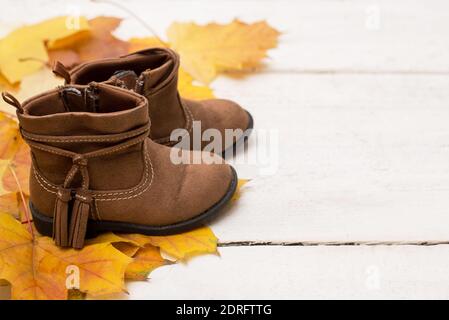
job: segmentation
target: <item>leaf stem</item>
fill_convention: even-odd
[[[18,187],[22,202],[24,207],[26,219],[30,234],[31,234],[33,239],[35,238],[33,229],[31,223],[30,213],[29,213],[24,194],[18,178],[15,172],[15,171],[11,165],[8,165],[9,168],[13,176]]]

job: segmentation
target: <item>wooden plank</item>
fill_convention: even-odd
[[[221,241],[417,241],[448,240],[449,170],[448,125],[449,77],[443,76],[295,75],[263,74],[243,81],[221,79],[215,83],[217,95],[237,100],[254,114],[256,129],[274,129],[279,131],[279,156],[272,155],[273,162],[279,164],[276,175],[264,176],[257,172],[258,166],[237,165],[240,177],[255,178],[246,187],[241,198],[213,227]],[[257,151],[255,138],[249,142],[251,155]]]
[[[278,1],[212,1],[208,0],[190,1],[127,1],[125,7],[137,14],[161,36],[165,36],[165,30],[174,21],[194,21],[200,23],[213,22],[228,22],[236,17],[249,22],[263,19],[267,19],[271,24],[284,32],[279,49],[271,51],[268,71],[325,72],[424,72],[449,73],[449,61],[446,54],[449,50],[449,2],[442,0],[421,1],[417,0],[379,0],[374,2],[370,0],[331,1],[326,0]],[[79,1],[75,4],[40,0],[40,5],[31,6],[26,2],[7,0],[0,15],[1,26],[10,28],[25,22],[37,22],[50,17],[63,14],[85,15],[89,17],[100,15],[113,15],[127,18],[117,33],[124,38],[135,36],[148,36],[148,31],[138,21],[122,10],[105,3],[94,3],[88,0]],[[21,15],[26,10],[27,15]]]
[[[449,299],[449,245],[427,246],[377,246],[373,247],[359,246],[277,247],[232,247],[220,248],[220,257],[211,255],[196,258],[186,264],[179,264],[163,267],[154,271],[147,282],[128,282],[127,287],[130,295],[117,295],[111,297],[117,299],[179,299],[183,300],[190,299]],[[0,287],[0,300],[8,297],[7,289]],[[111,295],[98,298],[109,299]]]
[[[389,299],[449,299],[449,276],[447,272],[449,265],[449,246],[424,247],[408,246],[345,247],[347,246],[333,247],[320,246],[318,247],[237,247],[220,249],[221,257],[211,256],[195,259],[186,265],[172,265],[155,270],[147,283],[137,282],[128,285],[130,299],[312,299],[350,299],[354,298]]]

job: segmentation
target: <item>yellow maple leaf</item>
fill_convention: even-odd
[[[147,237],[142,235],[117,235],[110,232],[97,236],[96,238],[88,240],[86,243],[90,245],[107,242],[113,244],[115,248],[119,250],[123,253],[132,258],[132,262],[128,266],[125,273],[125,278],[131,280],[145,280],[148,276],[150,272],[157,268],[170,263],[161,256],[159,248],[150,245]]]
[[[3,177],[9,169],[10,160],[2,159],[0,159],[0,177]],[[3,185],[3,183],[0,179],[0,196],[3,196],[8,194],[9,192]],[[12,210],[10,207],[10,203],[2,205],[6,208],[10,208],[8,210],[8,212],[12,212]],[[0,199],[0,201],[10,201],[10,199],[6,197],[2,199]]]
[[[167,31],[168,40],[171,46],[181,54],[181,64],[187,72],[193,76],[194,78],[207,84],[211,82],[219,72],[244,70],[245,68],[257,66],[266,55],[267,50],[276,46],[279,32],[270,26],[264,21],[248,24],[235,19],[231,24],[222,24],[212,23],[202,26],[192,23],[173,23]]]
[[[27,215],[29,215],[28,205],[29,197],[25,194],[23,199],[21,194],[18,192],[9,193],[4,194],[0,195],[0,212],[6,213],[12,215],[16,219],[22,222],[27,222],[28,220]]]
[[[72,41],[79,38],[81,34],[85,35],[88,28],[87,19],[80,17],[78,23],[75,27],[66,22],[73,18],[67,17],[58,17],[34,25],[24,26],[13,31],[4,38],[0,40],[0,71],[10,84],[14,84],[18,82],[25,76],[33,73],[39,70],[48,60],[47,50],[45,45],[46,41],[50,46],[57,48],[68,41]]]
[[[43,30],[43,37],[46,42],[47,49],[57,49],[66,47],[72,44],[87,38],[90,36],[90,25],[85,17],[71,16],[67,16],[63,17],[59,17],[47,20],[34,27]]]
[[[17,122],[13,120],[10,116],[4,113],[0,112],[0,159],[8,160],[12,159],[18,150],[19,146],[19,137],[20,135],[18,130],[18,126]]]
[[[14,156],[8,164],[8,169],[1,176],[3,188],[9,192],[22,192],[27,195],[29,195],[29,175],[30,171],[31,163],[30,151],[28,146],[20,135],[17,139],[19,146]]]
[[[120,236],[138,243],[142,246],[150,244],[156,247],[159,247],[161,251],[177,260],[185,260],[195,255],[209,253],[217,253],[217,244],[218,240],[212,231],[209,227],[202,227],[202,228],[179,234],[164,236],[147,236],[139,234],[122,234]]]
[[[11,193],[22,192],[29,196],[29,173],[31,162],[29,148],[19,133],[19,128],[17,122],[10,117],[0,112],[0,137],[3,137],[0,140],[0,195]]]
[[[8,214],[0,213],[0,279],[8,281],[12,288],[12,299],[67,299],[68,289],[66,284],[68,268],[79,271],[79,290],[94,296],[121,292],[125,291],[124,282],[124,273],[131,259],[113,247],[111,243],[103,243],[86,246],[80,251],[72,249],[63,249],[54,245],[52,239],[45,237],[34,238],[21,223]]]
[[[169,264],[170,262],[166,260],[162,257],[160,253],[160,249],[150,245],[139,249],[133,256],[133,260],[128,266],[125,272],[125,278],[131,280],[143,280],[147,279],[149,274],[154,270],[159,267]]]
[[[193,77],[188,74],[184,69],[180,68],[179,72],[178,85],[178,89],[182,97],[189,99],[199,100],[204,99],[215,98],[212,90],[210,87],[194,83]]]

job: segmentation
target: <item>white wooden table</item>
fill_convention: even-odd
[[[278,129],[280,144],[279,167],[275,176],[263,176],[239,167],[239,174],[252,178],[237,204],[212,226],[221,242],[220,256],[198,257],[186,265],[175,265],[157,269],[148,281],[129,284],[130,299],[261,298],[449,298],[449,2],[445,0],[405,0],[333,1],[329,0],[279,1],[127,1],[127,7],[145,19],[160,35],[172,21],[227,22],[236,17],[249,22],[266,19],[274,26],[284,32],[278,49],[272,50],[265,70],[242,80],[220,77],[212,85],[217,96],[235,99],[253,113],[257,129]],[[1,0],[3,8],[0,14],[1,27],[15,27],[20,22],[36,22],[48,17],[78,11],[89,18],[101,14],[128,17],[125,13],[107,4],[93,4],[88,1],[23,1]],[[117,32],[120,37],[143,36],[148,32],[130,17]]]

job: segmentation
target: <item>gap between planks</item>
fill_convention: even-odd
[[[341,241],[298,241],[293,242],[271,241],[241,241],[219,242],[217,247],[225,247],[258,246],[326,246],[428,246],[447,245],[449,244],[449,240],[447,241]]]
[[[354,69],[271,69],[267,68],[254,71],[252,74],[294,74],[317,75],[396,75],[433,76],[431,75],[439,76],[443,75],[448,77],[449,73],[449,70],[396,70]],[[229,74],[232,75],[246,75],[249,73],[235,71]]]

